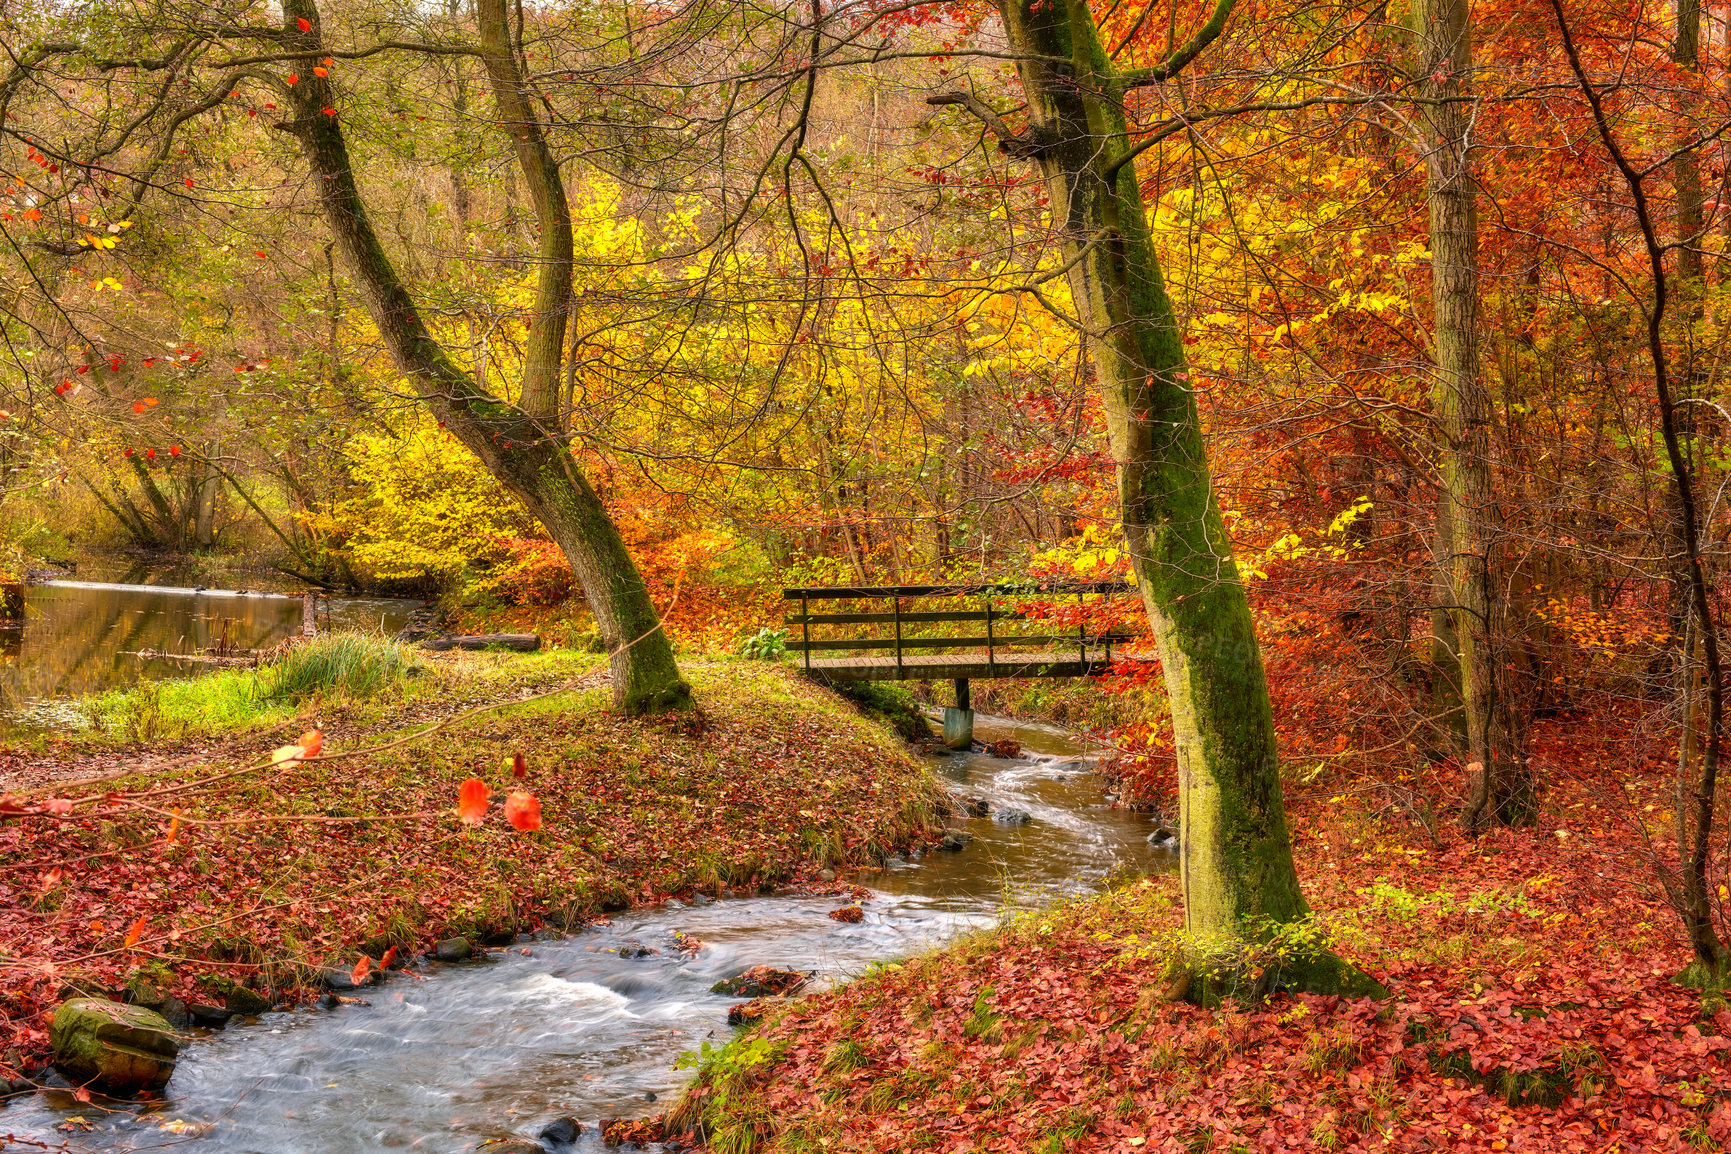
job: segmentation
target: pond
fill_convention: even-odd
[[[186,676],[189,664],[140,653],[195,654],[218,645],[244,649],[268,646],[301,630],[302,597],[238,584],[231,588],[196,588],[189,575],[168,571],[123,573],[124,581],[52,580],[28,586],[23,623],[0,630],[0,712],[13,715],[31,705],[129,685],[144,677]],[[395,631],[405,625],[420,602],[383,598],[331,597],[327,622],[321,601],[320,627]]]
[[[358,1154],[403,1149],[455,1154],[497,1137],[533,1138],[553,1117],[574,1116],[585,1125],[579,1148],[598,1151],[597,1118],[648,1115],[668,1105],[686,1076],[673,1068],[680,1053],[730,1037],[726,1010],[741,999],[710,993],[711,984],[757,963],[816,972],[819,983],[847,979],[876,961],[904,957],[1015,911],[1176,866],[1176,854],[1149,844],[1150,819],[1109,804],[1077,740],[1059,731],[980,717],[975,728],[983,739],[1016,737],[1025,752],[1009,760],[975,752],[943,757],[935,767],[957,793],[986,801],[993,815],[961,822],[974,841],[960,852],[938,852],[855,875],[872,890],[862,922],[844,925],[826,917],[844,899],[802,896],[736,896],[627,911],[596,927],[557,941],[522,940],[477,962],[420,965],[421,982],[404,976],[365,992],[365,1005],[277,1012],[215,1032],[196,1031],[161,1101],[150,1106],[79,1104],[68,1090],[47,1090],[0,1110],[0,1131],[81,1149],[225,1151],[252,1154]],[[677,949],[675,931],[705,943],[693,956]],[[633,958],[637,945],[655,952]]]

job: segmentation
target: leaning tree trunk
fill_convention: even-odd
[[[1420,76],[1433,103],[1424,112],[1431,133],[1426,149],[1436,366],[1431,405],[1445,438],[1438,516],[1439,585],[1449,597],[1470,773],[1462,819],[1468,832],[1478,832],[1494,821],[1519,822],[1531,812],[1531,785],[1524,761],[1515,750],[1499,647],[1505,635],[1506,599],[1502,594],[1493,521],[1496,502],[1490,463],[1491,397],[1479,369],[1476,327],[1478,304],[1476,195],[1470,168],[1471,105],[1463,100],[1470,63],[1470,26],[1467,0],[1418,0],[1413,13]]]
[[[1030,126],[1012,135],[995,114],[962,93],[934,98],[934,102],[966,104],[998,131],[1005,151],[1039,160],[1046,183],[1074,298],[1103,399],[1121,498],[1123,524],[1136,577],[1156,638],[1168,692],[1178,764],[1181,814],[1181,870],[1188,937],[1200,958],[1268,937],[1309,914],[1298,883],[1284,811],[1271,703],[1248,601],[1213,490],[1196,399],[1184,358],[1182,336],[1152,242],[1123,112],[1124,92],[1140,79],[1113,71],[1085,0],[1003,0],[1001,10],[1028,104]],[[1382,988],[1326,950],[1317,950],[1264,973],[1264,984],[1318,991],[1380,992]],[[1206,28],[1176,55],[1187,59],[1219,33],[1232,1],[1220,0]],[[1206,992],[1193,966],[1192,993]],[[1156,80],[1181,67],[1168,63]]]
[[[627,713],[658,712],[689,707],[690,696],[643,580],[602,503],[566,447],[549,407],[543,382],[558,373],[537,355],[527,367],[525,408],[495,396],[462,370],[430,332],[377,236],[356,183],[339,116],[331,112],[336,97],[329,79],[315,75],[283,88],[295,118],[279,126],[296,137],[317,181],[321,207],[334,237],[360,284],[370,313],[392,355],[432,411],[541,522],[569,560],[611,654],[614,703]],[[290,0],[284,5],[285,39],[296,47],[316,52],[320,45],[319,13],[313,0]],[[518,141],[519,157],[537,150],[522,143],[521,104],[502,109]],[[565,261],[540,275],[563,278],[569,298],[570,256],[567,217]],[[564,316],[557,306],[551,315],[534,317],[534,330],[556,321],[562,333]],[[538,302],[561,299],[557,287],[536,294]],[[554,193],[545,188],[535,191],[539,207],[544,192],[550,204]],[[311,31],[297,31],[297,19],[309,21]]]

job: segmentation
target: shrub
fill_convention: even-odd
[[[384,587],[427,590],[449,587],[467,573],[490,568],[507,560],[499,544],[533,533],[534,521],[454,436],[423,415],[405,415],[387,423],[383,430],[356,435],[344,448],[348,470],[359,492],[326,514],[307,516],[310,528],[328,535],[356,568]]]
[[[787,634],[785,630],[764,627],[741,644],[741,652],[746,657],[759,660],[773,661],[779,659],[787,650]]]
[[[511,604],[548,606],[560,604],[570,598],[576,588],[575,577],[567,559],[558,545],[551,541],[530,536],[496,540],[506,553],[508,558],[489,574],[470,583],[468,593],[491,596]]]

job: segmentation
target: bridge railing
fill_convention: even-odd
[[[1111,666],[1111,647],[1134,638],[1111,629],[1090,633],[1087,618],[1089,599],[1136,592],[1136,586],[1120,581],[1082,582],[1028,581],[981,584],[784,588],[784,599],[799,602],[799,611],[784,618],[785,625],[800,627],[800,640],[787,642],[787,649],[803,654],[804,666],[810,671],[814,651],[891,651],[899,678],[908,650],[985,649],[988,670],[996,663],[996,650],[1028,645],[1066,650],[1073,644],[1083,665],[1090,665],[1089,648],[1103,651],[1098,664]],[[1079,608],[1074,632],[1004,633],[1001,626],[1036,623],[1014,604],[1023,599],[1059,600],[1075,597]],[[834,601],[889,602],[889,611],[812,612],[811,603]],[[813,637],[813,630],[850,626],[890,626],[889,636]],[[925,630],[935,623],[983,622],[983,633],[956,636],[926,635]],[[977,608],[936,610],[914,607],[934,599],[958,599]]]

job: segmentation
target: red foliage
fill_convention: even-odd
[[[550,540],[534,538],[510,538],[496,541],[508,554],[508,561],[486,580],[485,586],[509,603],[519,605],[549,606],[561,604],[571,597],[576,588],[576,582],[568,561],[559,546]]]
[[[1015,924],[994,937],[796,1003],[761,1034],[784,1052],[758,1079],[750,1109],[776,1127],[829,1135],[828,1149],[851,1152],[1036,1150],[1061,1133],[1064,1151],[1333,1150],[1686,1151],[1731,1141],[1731,1011],[1703,1019],[1700,995],[1669,980],[1688,958],[1653,927],[1669,923],[1638,858],[1623,851],[1612,802],[1584,778],[1561,782],[1551,808],[1568,819],[1471,843],[1447,828],[1433,847],[1414,828],[1363,822],[1321,802],[1295,808],[1296,841],[1308,893],[1325,918],[1344,918],[1341,945],[1397,992],[1389,1003],[1304,995],[1212,1010],[1148,999],[1163,982],[1161,936],[1180,929],[1175,880],[1151,880],[1102,901]],[[838,1071],[827,1059],[844,1043],[864,1061]],[[898,1087],[889,1110],[877,1092]],[[1406,895],[1371,909],[1386,891]],[[1416,913],[1397,903],[1417,896]]]
[[[464,781],[459,789],[459,798],[457,813],[460,819],[467,824],[478,825],[484,820],[490,806],[490,792],[485,782],[478,778],[471,778]]]
[[[504,806],[506,819],[513,828],[523,832],[539,831],[542,827],[541,803],[531,795],[513,790],[508,796]]]

